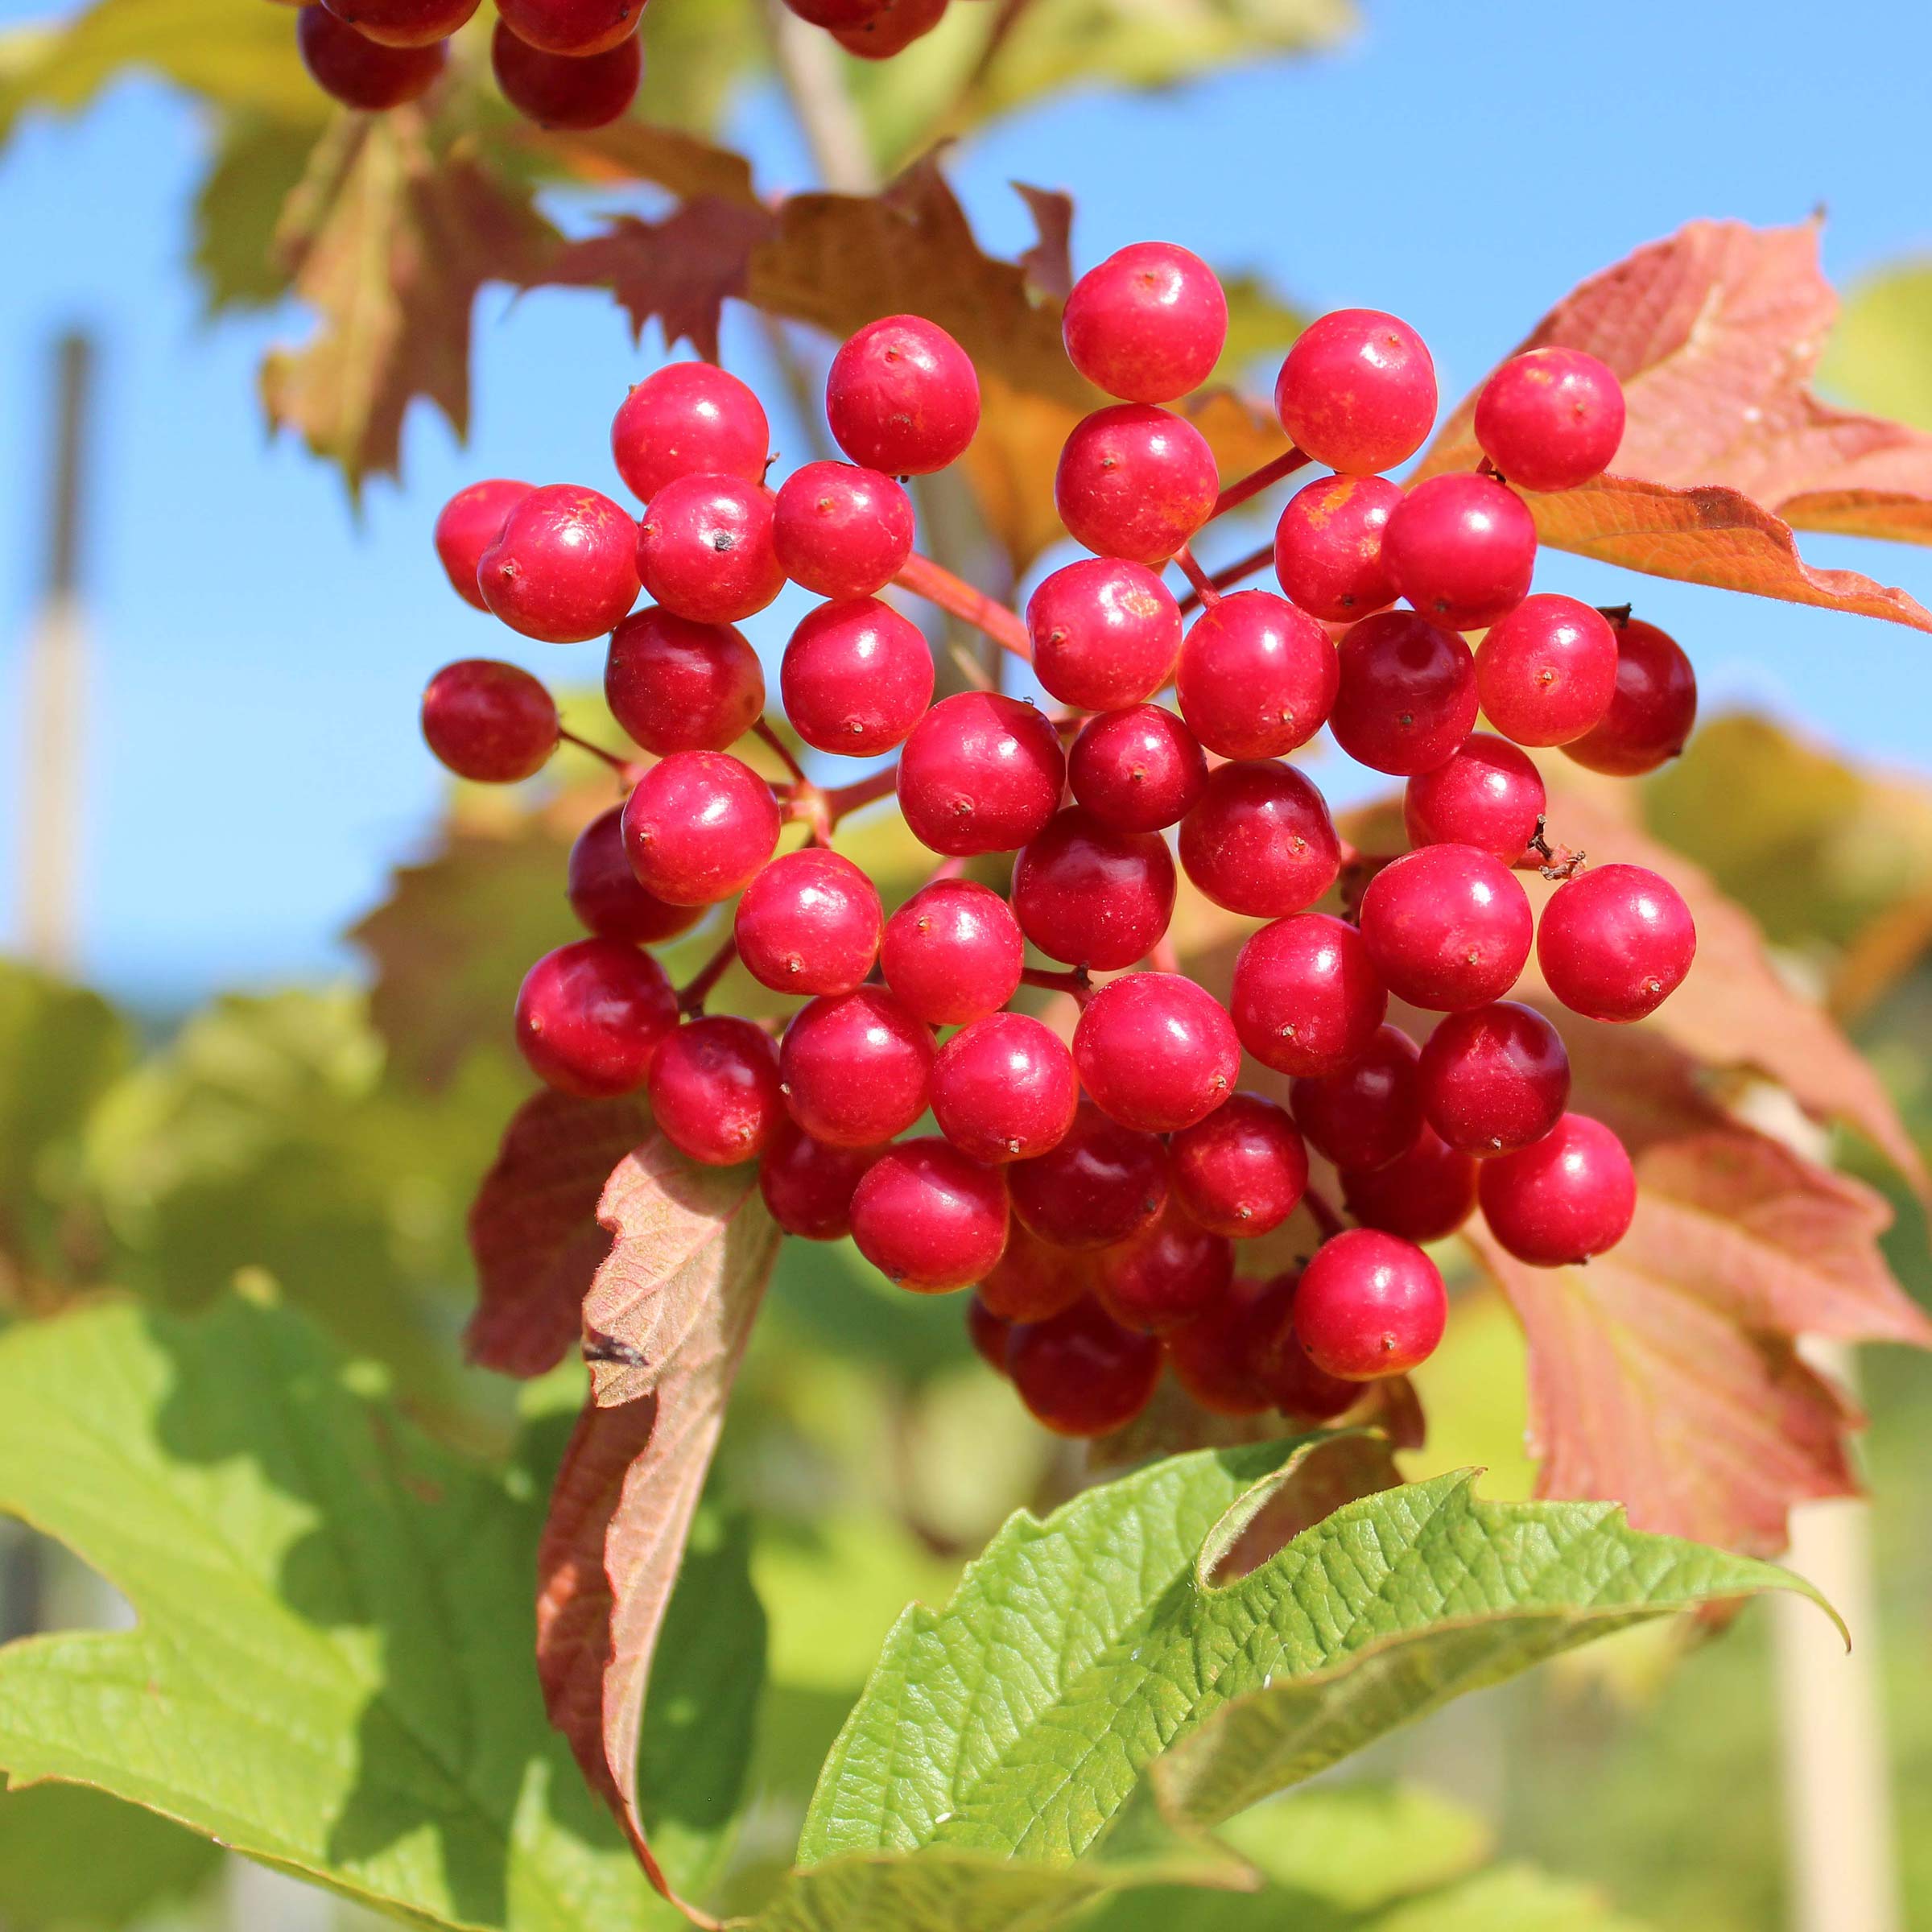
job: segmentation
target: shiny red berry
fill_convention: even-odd
[[[516,666],[490,660],[466,659],[446,666],[435,675],[423,693],[420,721],[426,741],[440,762],[460,777],[479,782],[510,783],[530,777],[547,762],[559,741],[559,723],[554,700],[540,680]]]
[[[1326,1241],[1304,1269],[1294,1297],[1294,1329],[1315,1368],[1341,1381],[1360,1381],[1408,1372],[1428,1358],[1440,1341],[1447,1321],[1447,1294],[1439,1270],[1418,1246],[1377,1230],[1357,1228]]]
[[[1127,1426],[1145,1409],[1160,1377],[1163,1354],[1157,1340],[1121,1327],[1095,1300],[1088,1299],[1042,1323],[1016,1324],[1009,1339],[1006,1364],[1017,1391],[1037,1422],[1057,1434],[1079,1439],[1097,1437]]]
[[[364,35],[321,5],[303,5],[297,19],[297,41],[300,56],[312,78],[323,91],[345,105],[365,111],[382,111],[418,98],[437,80],[446,62],[447,44],[440,40],[427,46],[388,47]]]
[[[698,622],[652,605],[625,617],[612,634],[605,663],[604,695],[618,724],[637,744],[659,756],[688,750],[724,751],[756,724],[763,713],[766,695],[764,675],[757,655],[741,634],[731,625]]]
[[[1418,1071],[1422,1108],[1429,1121],[1447,1146],[1480,1158],[1509,1153],[1529,1146],[1550,1131],[1564,1112],[1571,1088],[1570,1062],[1561,1037],[1550,1022],[1533,1008],[1517,1002],[1503,1001],[1447,1015],[1439,1022],[1422,1049]]]
[[[1192,1219],[1213,1232],[1238,1239],[1259,1236],[1280,1225],[1298,1205],[1306,1189],[1309,1167],[1302,1138],[1283,1108],[1254,1093],[1236,1092],[1203,1120],[1172,1136],[1169,1148],[1170,1178],[1174,1196]]]
[[[1583,1261],[1614,1246],[1629,1229],[1635,1212],[1637,1186],[1629,1155],[1614,1132],[1587,1116],[1567,1113],[1546,1136],[1526,1148],[1482,1162],[1478,1191],[1484,1216],[1497,1241],[1511,1255],[1533,1265],[1554,1267]]]
[[[978,427],[980,401],[977,378],[968,355],[944,329],[919,316],[900,314],[869,324],[851,336],[836,353],[827,381],[826,409],[832,434],[852,461],[893,477],[929,473],[944,468],[964,452]]]
[[[679,752],[646,770],[623,810],[623,830],[626,850],[638,880],[658,898],[675,905],[708,905],[733,897],[746,886],[770,857],[780,830],[780,815],[769,783],[734,757],[715,752]]]
[[[1205,749],[1230,758],[1253,758],[1279,756],[1310,741],[1327,718],[1336,698],[1340,674],[1336,650],[1319,624],[1305,612],[1269,592],[1248,590],[1221,598],[1203,612],[1188,632],[1176,672],[1179,708]]]
[[[816,1138],[845,1146],[869,1146],[890,1140],[916,1121],[927,1106],[929,1073],[935,1053],[929,1030],[881,989],[863,986],[847,994],[816,997],[793,1017],[780,1046],[780,1065],[788,1105],[796,1123]]]
[[[1097,411],[1075,426],[1063,446],[1055,477],[1055,501],[1061,520],[1075,540],[1097,555],[1154,566],[1171,557],[1209,518],[1219,492],[1218,473],[1212,450],[1202,434],[1186,419],[1156,407],[1124,402]]]
[[[853,862],[827,849],[808,848],[775,857],[753,877],[738,902],[733,929],[740,960],[755,980],[780,992],[813,996],[850,992],[865,981],[877,956],[884,920],[881,901],[872,880]]]
[[[643,0],[497,0],[497,14],[505,26],[526,45],[556,56],[581,58],[609,52],[634,33],[642,14]]]
[[[895,1284],[920,1292],[947,1292],[979,1281],[996,1265],[1008,1236],[1006,1187],[998,1170],[979,1165],[937,1137],[927,1137],[890,1147],[869,1167],[855,1190],[852,1208],[852,1239],[861,1253]]]
[[[761,1159],[759,1174],[761,1194],[774,1220],[785,1232],[817,1241],[837,1241],[849,1233],[852,1199],[859,1180],[883,1150],[881,1147],[848,1148],[816,1140],[788,1121],[780,1124]]]
[[[1072,1123],[1080,1092],[1073,1057],[1064,1042],[1040,1021],[1021,1013],[996,1013],[970,1022],[945,1043],[932,1065],[928,1102],[945,1138],[971,1158],[989,1166],[1038,1157],[1057,1146]]]
[[[1615,694],[1618,654],[1615,634],[1599,611],[1572,598],[1545,592],[1528,597],[1490,628],[1475,654],[1480,707],[1496,730],[1517,744],[1541,747],[1565,744],[1582,736],[1601,720]]]
[[[1378,973],[1392,993],[1418,1006],[1446,1011],[1477,1006],[1500,998],[1513,987],[1529,956],[1535,923],[1526,894],[1512,870],[1495,856],[1465,845],[1429,845],[1398,857],[1377,873],[1364,892],[1360,914],[1361,936]]]
[[[1048,694],[1081,710],[1104,711],[1141,702],[1169,680],[1181,648],[1183,625],[1177,602],[1158,576],[1142,564],[1108,556],[1080,559],[1051,573],[1042,581],[1028,603],[1026,620],[1033,648],[1034,671]]]
[[[1251,1315],[1249,1325],[1257,1377],[1271,1405],[1302,1426],[1312,1427],[1338,1419],[1362,1398],[1361,1384],[1331,1375],[1316,1365],[1294,1327],[1294,1307],[1302,1274],[1298,1269],[1274,1278],[1265,1286]]]
[[[491,68],[506,101],[525,118],[548,130],[585,130],[604,126],[620,118],[628,109],[638,91],[642,72],[642,39],[635,32],[604,52],[579,56],[549,52],[528,45],[499,19],[492,37]]]
[[[1291,347],[1278,378],[1274,398],[1278,415],[1290,437],[1314,460],[1339,472],[1367,476],[1396,467],[1419,449],[1435,420],[1438,390],[1432,360],[1419,335],[1397,317],[1370,309],[1344,309],[1327,313],[1307,326]]]
[[[478,569],[483,553],[496,541],[510,511],[531,491],[530,484],[508,479],[489,479],[469,485],[451,497],[438,516],[434,531],[435,547],[452,586],[464,601],[480,611],[489,609],[478,584]]]
[[[1110,1247],[1144,1227],[1158,1214],[1168,1197],[1165,1149],[1158,1137],[1120,1125],[1088,1100],[1080,1102],[1072,1126],[1055,1150],[1037,1158],[1015,1163],[1007,1172],[1014,1212],[1033,1233],[1056,1247],[1083,1250]]]
[[[872,757],[900,745],[927,712],[934,684],[935,667],[927,640],[910,621],[877,599],[865,597],[821,605],[807,613],[793,633],[781,663],[780,686],[786,715],[804,741],[819,749],[849,757]]]
[[[463,26],[476,11],[478,0],[323,0],[331,13],[369,40],[388,47],[423,47],[445,39]]]
[[[1156,832],[1180,820],[1199,800],[1208,781],[1208,763],[1199,743],[1174,713],[1155,704],[1141,704],[1098,714],[1084,726],[1067,754],[1067,779],[1075,799],[1099,820],[1117,832]]]
[[[1388,1166],[1409,1150],[1421,1132],[1423,1116],[1415,1043],[1399,1027],[1384,1024],[1363,1053],[1342,1069],[1322,1077],[1298,1077],[1290,1084],[1290,1104],[1294,1119],[1308,1143],[1340,1169],[1372,1170]]]
[[[1059,812],[1015,857],[1011,902],[1013,911],[1027,939],[1052,959],[1104,971],[1122,968],[1141,960],[1165,933],[1173,910],[1175,888],[1174,865],[1165,842],[1156,834],[1115,832],[1079,806]]]
[[[477,582],[489,608],[497,617],[524,635],[552,642],[580,642],[611,631],[637,601],[636,526],[626,513],[601,493],[572,485],[543,485],[531,490],[510,509],[497,538],[481,558]]]
[[[1016,1216],[1010,1226],[1007,1245],[997,1264],[979,1281],[979,1296],[990,1312],[1009,1322],[1034,1322],[1046,1319],[1073,1305],[1090,1290],[1092,1270],[1091,1255],[1053,1246],[1031,1232]]]
[[[880,0],[880,3],[854,25],[832,28],[832,37],[848,54],[873,60],[890,60],[935,27],[945,14],[949,0]]]
[[[885,927],[881,962],[886,985],[909,1011],[932,1026],[963,1025],[1004,1007],[1018,985],[1024,960],[1024,939],[1005,901],[984,885],[965,880],[940,880],[925,887],[892,914]]]
[[[1350,628],[1337,646],[1340,683],[1329,721],[1335,741],[1348,756],[1374,770],[1402,777],[1430,770],[1452,756],[1476,724],[1478,700],[1473,658],[1462,638],[1411,612],[1392,611],[1370,616]]]
[[[1146,1333],[1160,1334],[1197,1318],[1226,1298],[1233,1278],[1233,1249],[1231,1241],[1195,1224],[1171,1203],[1148,1228],[1095,1258],[1094,1293],[1109,1314],[1122,1325]]]
[[[1321,793],[1302,773],[1275,760],[1226,763],[1211,774],[1200,799],[1182,824],[1178,843],[1181,865],[1192,884],[1216,903],[1248,916],[1270,919],[1301,911],[1319,900],[1335,882],[1340,866],[1340,840]]]
[[[890,584],[910,555],[915,535],[912,506],[903,488],[890,477],[873,469],[834,461],[817,461],[804,465],[786,481],[777,493],[773,530],[776,555],[787,576],[814,594],[833,600],[870,597]]]
[[[677,1000],[662,969],[650,956],[613,940],[592,937],[567,944],[540,958],[526,973],[518,997],[514,1021],[518,1044],[533,1071],[551,1087],[585,1098],[613,1097],[643,1086],[658,1042],[678,1024]]]
[[[1625,427],[1626,406],[1622,387],[1615,373],[1599,358],[1578,349],[1552,346],[1527,351],[1507,360],[1486,382],[1478,396],[1472,423],[1476,440],[1498,471],[1519,487],[1539,491],[1561,491],[1587,483],[1608,469],[1616,455]]]
[[[1403,498],[1401,486],[1380,476],[1337,475],[1319,479],[1300,489],[1283,508],[1275,531],[1274,569],[1282,590],[1298,606],[1318,619],[1350,622],[1391,602],[1397,592],[1381,559],[1381,543],[1389,516]]]
[[[1265,1293],[1265,1284],[1258,1279],[1236,1277],[1221,1295],[1196,1315],[1168,1329],[1160,1339],[1176,1381],[1195,1402],[1213,1414],[1231,1416],[1261,1415],[1276,1406],[1262,1377],[1257,1304]],[[1348,1389],[1351,1403],[1359,1391]]]
[[[753,485],[762,481],[768,459],[770,431],[766,415],[754,392],[743,381],[709,362],[667,364],[630,389],[612,423],[611,445],[613,460],[627,487],[646,505],[668,484],[700,473],[729,475]]]
[[[1565,755],[1587,769],[1615,776],[1637,776],[1653,770],[1681,753],[1694,727],[1698,703],[1695,673],[1685,653],[1666,633],[1640,620],[1629,619],[1616,630],[1618,658],[1615,694],[1604,716],[1587,734],[1563,746]]]
[[[1211,374],[1224,345],[1228,326],[1228,304],[1219,280],[1205,262],[1184,248],[1168,242],[1147,242],[1125,246],[1080,279],[1067,299],[1062,329],[1068,356],[1082,374],[1106,393],[1125,401],[1145,404],[1169,402],[1200,386]]]
[[[573,844],[568,863],[568,897],[574,914],[592,934],[638,945],[658,943],[687,931],[704,915],[704,906],[673,905],[646,891],[638,881],[624,844],[621,807],[612,807],[586,825]]]
[[[1516,745],[1489,733],[1475,733],[1443,763],[1409,778],[1404,796],[1404,824],[1411,844],[1457,844],[1476,847],[1513,866],[1522,861],[1546,807],[1546,787],[1534,762]]]
[[[759,1155],[786,1120],[775,1051],[766,1033],[751,1022],[733,1016],[696,1018],[668,1034],[658,1045],[650,1070],[648,1089],[653,1118],[667,1138],[690,1158],[709,1166],[731,1166]]]
[[[1432,1128],[1425,1125],[1414,1146],[1393,1164],[1370,1171],[1344,1171],[1341,1177],[1344,1205],[1360,1224],[1420,1243],[1443,1238],[1459,1228],[1476,1210],[1478,1165],[1471,1157],[1447,1146]]]
[[[1100,989],[1087,1002],[1074,1031],[1073,1056],[1083,1088],[1102,1111],[1123,1125],[1155,1133],[1179,1131],[1208,1117],[1232,1093],[1240,1071],[1241,1046],[1226,1009],[1203,986],[1179,974],[1149,972],[1129,974]]]
[[[1425,616],[1455,630],[1471,630],[1492,624],[1521,603],[1530,590],[1537,549],[1535,523],[1519,497],[1495,480],[1468,472],[1439,475],[1414,485],[1391,514],[1382,543],[1382,559],[1400,594]]]
[[[1693,916],[1680,894],[1665,878],[1645,867],[1615,864],[1594,867],[1563,883],[1543,909],[1538,935],[1538,960],[1551,990],[1565,1005],[1591,1019],[1620,1022],[1639,1021],[1652,1012],[1684,980],[1695,958],[1697,937]]]
[[[932,851],[952,857],[1016,849],[1041,832],[1055,813],[1064,779],[1065,762],[1055,729],[1031,705],[995,693],[967,691],[942,700],[914,726],[901,754],[897,785],[900,808],[915,837]]]
[[[1330,914],[1305,913],[1265,926],[1245,943],[1235,964],[1230,1009],[1242,1046],[1261,1063],[1290,1075],[1319,1075],[1338,1071],[1367,1049],[1384,1019],[1388,994],[1356,928]]]
[[[716,473],[679,477],[662,488],[649,503],[638,527],[636,565],[646,592],[672,612],[704,623],[733,624],[763,609],[776,597],[786,580],[772,542],[774,494],[758,484]]]

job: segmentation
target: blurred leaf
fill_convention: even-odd
[[[49,1784],[10,1791],[0,1798],[0,1922],[12,1932],[102,1932],[151,1918],[157,1908],[188,1897],[207,1884],[220,1868],[220,1849],[162,1818],[86,1787]]]
[[[196,192],[194,216],[195,240],[192,263],[203,291],[205,309],[211,316],[229,308],[267,307],[288,294],[291,277],[287,263],[276,258],[275,239],[283,205],[303,180],[315,145],[315,130],[258,116],[237,114],[227,119],[213,161]]]
[[[1550,1876],[1521,1864],[1507,1864],[1484,1873],[1448,1890],[1402,1905],[1360,1929],[1362,1932],[1645,1932],[1638,1922],[1617,1912],[1595,1887]]]
[[[1257,363],[1270,362],[1276,365],[1267,371],[1270,385],[1280,361],[1308,320],[1306,312],[1291,305],[1258,275],[1246,274],[1222,277],[1228,306],[1228,334],[1213,379],[1232,385],[1240,382]]]
[[[1932,263],[1905,261],[1862,279],[1852,289],[1828,347],[1821,374],[1827,385],[1860,404],[1932,433]]]

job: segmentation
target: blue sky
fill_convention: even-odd
[[[462,481],[495,473],[612,486],[605,438],[609,414],[660,347],[634,353],[618,313],[592,295],[486,295],[479,309],[474,436],[465,452],[426,413],[411,424],[403,489],[374,489],[358,524],[335,477],[295,446],[264,440],[254,373],[262,348],[301,328],[293,313],[208,328],[179,262],[204,131],[191,108],[157,86],[132,83],[77,122],[30,123],[0,165],[0,922],[14,932],[21,642],[40,566],[44,339],[70,318],[94,327],[106,352],[91,564],[95,673],[83,902],[85,971],[113,989],[156,1002],[341,968],[337,934],[425,836],[440,779],[415,736],[415,700],[429,671],[457,654],[510,654],[559,680],[594,681],[597,649],[521,648],[447,592],[427,544],[436,507]],[[1424,332],[1452,398],[1579,278],[1699,214],[1782,223],[1825,205],[1827,266],[1838,282],[1932,242],[1932,204],[1913,156],[1932,58],[1932,10],[1905,1],[1828,14],[1810,4],[1450,6],[1422,0],[1369,0],[1364,33],[1333,56],[1228,75],[1163,97],[1077,97],[1012,120],[960,153],[953,175],[990,245],[1010,249],[1026,237],[1012,178],[1073,191],[1078,265],[1149,235],[1180,239],[1226,268],[1257,267],[1307,305],[1390,308]],[[1932,767],[1932,643],[1868,621],[1633,579],[1552,556],[1540,581],[1603,599],[1633,594],[1690,648],[1711,698],[1767,704],[1839,746],[1893,764]],[[1862,568],[1932,603],[1932,552],[1810,539],[1812,561]],[[809,173],[779,117],[767,108],[741,117],[769,181],[802,185]],[[31,19],[39,9],[0,0],[0,21]],[[743,325],[727,330],[726,361],[746,352]],[[759,638],[782,643],[775,612]]]

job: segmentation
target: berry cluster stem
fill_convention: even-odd
[[[1303,1203],[1316,1226],[1322,1241],[1326,1241],[1345,1231],[1346,1224],[1340,1212],[1320,1190],[1311,1185],[1304,1191]]]
[[[728,936],[711,957],[686,985],[679,990],[677,997],[679,1012],[687,1018],[700,1015],[710,993],[737,956],[736,935]]]
[[[1310,464],[1311,458],[1298,448],[1291,446],[1286,452],[1224,489],[1218,495],[1209,519],[1218,518],[1245,503],[1269,487]]]
[[[1092,997],[1094,990],[1085,968],[1077,967],[1065,971],[1029,968],[1022,970],[1022,983],[1040,989],[1070,993],[1083,1007]]]
[[[1217,594],[1265,568],[1274,560],[1274,546],[1272,541],[1210,575],[1207,580]],[[1196,589],[1181,600],[1179,608],[1185,613],[1206,601],[1203,592]]]
[[[923,597],[985,634],[1002,648],[1027,663],[1031,661],[1030,640],[1023,623],[1015,613],[927,557],[914,552],[893,580],[897,585]]]
[[[559,740],[601,761],[621,774],[629,774],[630,762],[621,756],[565,729],[559,728],[558,736]]]
[[[1221,601],[1219,588],[1194,555],[1190,545],[1184,543],[1173,559],[1193,587],[1193,595],[1204,608],[1212,609]]]
[[[807,776],[797,758],[767,719],[761,717],[753,727],[754,734],[770,749],[783,764],[795,783],[807,783]]]

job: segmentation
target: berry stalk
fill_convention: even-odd
[[[914,552],[892,579],[896,584],[923,597],[980,631],[1006,650],[1026,662],[1031,662],[1031,644],[1026,626],[1014,613],[930,559]]]

